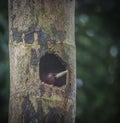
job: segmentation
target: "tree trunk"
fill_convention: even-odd
[[[10,61],[10,91],[9,114],[9,123],[74,123],[75,118],[76,84],[75,82],[76,78],[76,56],[74,36],[74,13],[75,5],[74,7],[75,0],[9,0],[9,39]]]

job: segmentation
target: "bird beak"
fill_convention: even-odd
[[[59,78],[68,73],[68,70],[67,70],[57,73],[55,77],[58,78]]]

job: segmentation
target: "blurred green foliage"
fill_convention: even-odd
[[[120,93],[120,36],[119,32],[120,28],[120,12],[119,1],[115,0],[79,0],[81,1],[77,1],[76,8],[76,36],[77,58],[77,78],[78,82],[77,93],[77,113],[76,122],[79,123],[109,123],[120,122],[120,97],[119,99]]]
[[[8,17],[7,6],[7,1],[5,0],[6,1],[2,1],[4,0],[0,1],[0,123],[7,123],[8,119],[8,110],[9,94],[9,63],[8,48],[8,19],[7,15]]]
[[[76,15],[75,28],[76,26],[75,33],[76,37],[77,59],[77,106],[76,123],[111,123],[120,122],[120,91],[120,32],[120,2],[117,0],[76,0]],[[8,5],[7,0],[1,0],[0,3],[0,123],[7,123],[8,117],[9,90],[9,66],[8,43]]]

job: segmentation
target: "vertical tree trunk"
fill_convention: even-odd
[[[76,62],[74,34],[74,11],[75,7],[74,4],[75,0],[9,0],[9,38],[10,60],[10,92],[9,115],[9,123],[74,123],[75,116],[76,82],[75,84],[76,74]]]

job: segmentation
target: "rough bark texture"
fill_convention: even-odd
[[[9,123],[74,123],[75,116],[76,88],[76,82],[75,84],[76,76],[76,66],[74,34],[74,0],[9,0],[9,38],[10,60],[10,92],[9,115]],[[68,73],[59,79],[53,84],[44,81],[45,75],[51,72],[56,72],[58,73],[65,70],[68,70]]]

